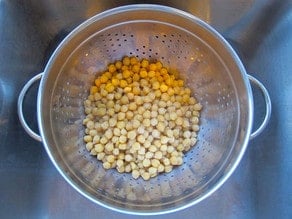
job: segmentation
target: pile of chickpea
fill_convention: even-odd
[[[191,94],[191,90],[184,85],[184,81],[178,78],[177,73],[172,73],[158,61],[152,62],[146,59],[139,60],[137,57],[124,57],[123,59],[109,65],[106,71],[96,78],[93,85],[90,89],[90,93],[88,97],[84,102],[84,108],[86,117],[83,121],[85,128],[85,133],[84,140],[86,144],[86,149],[99,160],[101,161],[105,169],[116,168],[118,172],[122,173],[126,172],[131,173],[133,178],[137,179],[141,176],[145,181],[163,172],[171,172],[174,166],[182,165],[184,153],[196,144],[199,127],[199,121],[200,111],[202,107]]]

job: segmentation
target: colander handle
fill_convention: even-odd
[[[38,80],[40,80],[43,74],[44,73],[39,73],[39,74],[30,79],[24,86],[21,91],[18,98],[17,108],[18,112],[18,116],[21,124],[26,132],[34,139],[41,142],[42,140],[41,136],[33,131],[28,125],[24,117],[23,112],[23,101],[26,94],[29,88]]]
[[[256,130],[251,133],[250,138],[251,139],[252,139],[258,136],[264,130],[267,125],[271,115],[272,106],[271,108],[271,100],[268,92],[264,85],[258,80],[252,76],[250,75],[248,75],[249,80],[260,89],[264,97],[266,105],[266,111],[264,119],[262,123]]]

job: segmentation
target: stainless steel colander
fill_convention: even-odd
[[[19,97],[18,108],[20,120],[27,132],[36,139],[42,141],[50,158],[63,177],[79,192],[94,202],[111,209],[132,214],[160,214],[176,211],[195,204],[208,196],[223,184],[233,171],[243,155],[250,137],[254,137],[260,133],[266,125],[270,115],[271,107],[269,96],[262,84],[252,77],[247,75],[243,66],[236,54],[224,39],[207,24],[187,13],[173,8],[155,5],[133,5],[116,8],[96,15],[79,26],[65,38],[53,54],[43,73],[32,78],[24,87]],[[89,89],[98,73],[104,70],[107,65],[115,60],[119,60],[126,55],[153,60],[159,60],[171,69],[179,71],[199,102],[203,105],[197,144],[185,156],[183,165],[176,168],[170,173],[162,174],[148,181],[141,179],[135,180],[127,173],[122,174],[114,170],[104,170],[101,163],[86,150],[83,140],[84,130],[82,123],[84,117],[83,102],[87,97]],[[22,112],[22,101],[27,90],[33,82],[42,77],[38,94],[37,113],[41,137],[33,132],[25,122]],[[251,130],[253,119],[253,101],[249,78],[262,89],[266,102],[266,116],[260,128],[251,135]]]

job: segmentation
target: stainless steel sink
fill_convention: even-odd
[[[292,103],[292,0],[208,0],[198,1],[190,0],[176,1],[147,1],[147,3],[164,4],[190,12],[209,23],[223,35],[237,51],[248,72],[262,81],[270,93],[273,107],[272,117],[265,131],[251,142],[239,166],[229,180],[213,195],[197,205],[186,210],[168,215],[155,217],[158,218],[214,218],[292,218],[292,189],[290,185],[292,178]],[[0,0],[0,177],[0,218],[136,218],[136,217],[117,213],[98,206],[85,199],[68,185],[54,168],[41,144],[33,140],[25,133],[18,120],[16,109],[17,98],[24,83],[33,76],[42,71],[51,54],[61,40],[75,27],[83,21],[97,13],[116,6],[137,3],[142,3],[146,1],[114,1],[102,0],[98,1],[32,0],[25,1],[15,0]],[[36,113],[36,104],[37,86],[34,86],[25,100],[24,112],[33,129],[37,130]],[[265,105],[259,92],[254,88],[255,112],[255,127],[262,122]]]

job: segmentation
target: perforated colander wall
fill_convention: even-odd
[[[213,50],[194,34],[174,25],[156,22],[143,21],[124,23],[110,27],[98,32],[87,40],[74,51],[63,66],[55,83],[51,101],[51,127],[58,150],[67,168],[67,175],[79,183],[76,183],[92,196],[104,202],[117,203],[120,207],[124,206],[141,209],[161,208],[166,204],[171,206],[178,202],[186,202],[193,197],[199,197],[204,189],[209,186],[210,181],[217,177],[233,148],[234,140],[238,130],[238,115],[239,111],[236,90],[229,70]],[[203,106],[200,121],[200,130],[198,134],[198,143],[185,156],[183,165],[176,168],[170,173],[161,174],[147,182],[142,179],[135,180],[127,173],[122,174],[114,170],[105,171],[99,161],[88,153],[83,142],[84,129],[82,122],[84,116],[83,103],[95,78],[110,63],[127,55],[154,60],[159,60],[170,69],[179,71],[197,99]]]

